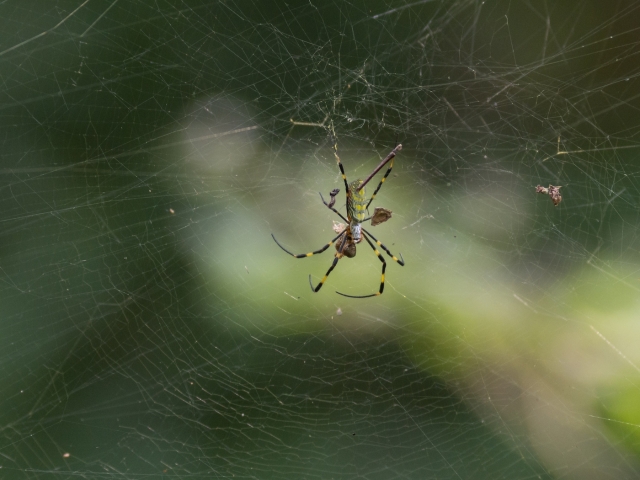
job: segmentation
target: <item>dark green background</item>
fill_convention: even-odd
[[[640,471],[637,323],[640,240],[638,229],[639,11],[633,2],[335,2],[23,2],[8,0],[0,5],[0,163],[2,206],[0,237],[0,475],[4,478],[311,478],[422,479],[635,478]],[[271,232],[297,254],[317,249],[331,238],[331,216],[316,196],[341,186],[327,128],[295,125],[290,120],[333,126],[347,175],[364,177],[399,140],[405,146],[376,202],[393,209],[395,217],[375,234],[408,261],[403,268],[389,261],[385,295],[361,302],[336,296],[335,289],[358,295],[377,289],[380,264],[362,244],[355,259],[342,261],[318,295],[308,291],[307,274],[319,280],[332,256],[297,261],[285,255],[269,238]],[[533,190],[537,184],[563,185],[564,202],[557,208]]]

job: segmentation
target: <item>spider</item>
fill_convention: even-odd
[[[335,243],[336,253],[332,264],[315,288],[309,274],[309,282],[313,292],[318,292],[342,257],[353,258],[356,254],[356,246],[364,238],[382,263],[382,270],[379,291],[369,295],[356,296],[335,292],[343,296],[353,298],[367,298],[381,295],[384,289],[386,262],[374,244],[381,248],[399,265],[404,266],[404,260],[400,252],[400,260],[390,252],[388,248],[361,226],[365,222],[372,219],[372,226],[385,221],[391,216],[391,212],[385,209],[377,209],[373,216],[365,217],[368,208],[393,168],[393,160],[397,153],[403,148],[399,143],[364,181],[358,179],[348,184],[344,169],[337,152],[337,144],[334,143],[334,154],[343,179],[346,193],[346,203],[347,219],[333,207],[339,189],[332,190],[328,204],[320,194],[323,204],[339,216],[347,224],[337,231],[338,235],[328,243],[318,250],[304,254],[293,254],[281,245],[272,233],[273,239],[280,248],[295,258],[305,258],[322,253]],[[367,201],[364,187],[372,178],[390,160],[390,165],[368,202]],[[378,210],[384,211],[379,217]]]

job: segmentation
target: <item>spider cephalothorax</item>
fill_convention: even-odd
[[[374,243],[385,251],[394,261],[403,266],[404,261],[400,253],[400,260],[392,254],[387,248],[362,226],[365,221],[372,220],[372,227],[387,220],[391,217],[391,211],[383,208],[376,208],[373,216],[367,217],[368,208],[393,168],[393,160],[397,153],[403,148],[399,143],[364,181],[358,179],[348,184],[343,166],[337,153],[337,147],[334,143],[334,154],[344,182],[346,194],[346,218],[334,208],[335,199],[340,189],[335,189],[330,192],[330,200],[328,204],[321,195],[322,202],[343,220],[346,224],[337,224],[334,229],[338,235],[321,249],[305,254],[294,254],[285,249],[272,234],[274,240],[282,250],[296,258],[306,258],[323,252],[335,243],[336,253],[332,264],[324,276],[315,288],[309,278],[312,291],[318,292],[340,259],[344,257],[351,258],[355,257],[357,244],[364,238],[382,263],[381,281],[379,291],[373,294],[361,296],[354,296],[336,292],[341,295],[353,298],[366,298],[381,295],[384,289],[386,262],[374,245]],[[389,161],[390,165],[370,199],[366,201],[365,186],[378,171]]]
[[[353,236],[350,230],[344,232],[344,235],[335,243],[336,256],[345,256],[349,258],[352,258],[356,256],[356,244],[360,242],[362,238],[357,242],[355,241]]]

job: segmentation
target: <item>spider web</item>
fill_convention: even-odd
[[[106,0],[28,2],[0,2],[0,151],[2,182],[0,369],[0,477],[5,478],[301,478],[424,479],[637,478],[640,473],[640,333],[637,318],[640,297],[639,166],[639,5],[635,2],[380,1],[322,2],[149,2]],[[366,295],[378,291],[381,264],[365,242],[358,245],[356,258],[342,258],[317,295],[309,290],[329,269],[335,250],[298,261],[279,250],[270,233],[295,254],[316,251],[334,237],[335,216],[318,198],[343,185],[332,149],[336,147],[350,181],[367,176],[398,142],[403,144],[393,170],[371,206],[393,210],[390,221],[368,229],[407,264],[403,267],[388,259],[384,295],[363,301],[334,294]],[[561,186],[559,206],[535,187]],[[345,215],[342,191],[335,206]],[[367,187],[371,195],[384,170]]]

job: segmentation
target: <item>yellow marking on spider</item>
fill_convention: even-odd
[[[402,265],[397,257],[393,256],[383,244],[376,239],[367,237],[361,225],[364,221],[367,213],[367,207],[369,206],[389,174],[394,164],[393,159],[402,148],[402,144],[398,144],[364,181],[359,179],[349,183],[343,166],[337,152],[337,142],[334,141],[333,148],[336,161],[346,188],[346,217],[339,213],[333,207],[338,189],[332,190],[331,203],[323,203],[340,216],[347,223],[340,228],[336,229],[335,224],[333,229],[338,236],[320,249],[316,251],[303,254],[294,254],[285,249],[272,234],[277,245],[288,254],[296,258],[302,258],[309,257],[326,251],[330,246],[335,244],[337,251],[334,255],[334,262],[314,289],[311,275],[309,280],[312,292],[318,292],[330,274],[337,265],[339,259],[346,257],[351,258],[355,255],[357,243],[364,238],[382,263],[382,269],[380,290],[374,294],[354,297],[352,298],[367,298],[381,295],[384,288],[386,262],[378,249],[373,246],[376,245],[386,252],[395,261]],[[367,200],[365,186],[390,160],[391,162],[387,171],[374,191],[373,195]],[[389,210],[383,222],[387,220],[392,214]],[[334,140],[333,126],[331,132]],[[324,126],[324,122],[317,126]],[[340,294],[349,297],[350,295]]]

